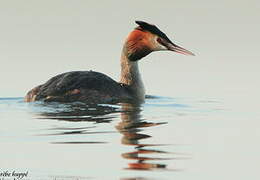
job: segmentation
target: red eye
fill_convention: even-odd
[[[163,46],[167,46],[167,42],[163,39],[159,37],[157,38],[157,42]]]
[[[161,44],[162,44],[162,39],[161,38],[157,38],[157,42]]]

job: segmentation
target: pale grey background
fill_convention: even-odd
[[[259,70],[260,12],[260,2],[255,0],[241,1],[230,0],[156,1],[133,0],[129,1],[43,0],[45,1],[28,0],[24,1],[0,0],[0,59],[1,63],[0,76],[0,97],[22,96],[31,88],[47,80],[58,73],[75,70],[94,70],[106,73],[117,80],[120,70],[119,61],[122,44],[128,33],[135,27],[134,20],[143,20],[156,24],[176,43],[194,52],[196,56],[190,57],[170,52],[157,52],[150,55],[140,62],[143,77],[148,94],[163,95],[174,97],[185,97],[191,107],[196,110],[185,112],[187,108],[172,108],[171,104],[159,108],[147,105],[144,113],[148,113],[148,117],[157,122],[166,120],[173,124],[161,128],[153,129],[149,132],[155,137],[168,138],[177,144],[185,143],[192,144],[191,151],[194,158],[190,161],[169,162],[174,168],[184,162],[184,166],[188,171],[174,173],[162,171],[152,172],[148,176],[175,177],[172,179],[259,179],[259,164],[260,160],[259,131],[260,114],[259,110],[260,94]],[[54,146],[48,143],[53,139],[49,137],[30,136],[38,133],[42,134],[51,127],[66,125],[57,121],[36,121],[34,113],[27,113],[25,104],[15,104],[2,102],[0,109],[1,123],[1,154],[6,154],[1,159],[2,168],[9,167],[32,167],[49,172],[59,169],[63,170],[61,174],[69,174],[73,169],[75,174],[102,176],[107,175],[119,176],[118,167],[123,168],[127,164],[118,157],[125,147],[121,146],[118,134],[106,134],[104,140],[111,141],[107,146]],[[107,124],[99,124],[98,129],[111,131],[118,121],[113,121]],[[150,172],[123,171],[133,176],[140,175],[144,176]],[[90,137],[92,141],[103,139],[101,134]],[[175,151],[176,146],[171,146],[167,151]],[[78,163],[62,163],[67,160],[71,160]],[[159,138],[158,144],[166,142]],[[36,108],[28,105],[31,111]],[[96,161],[97,157],[105,162]],[[91,155],[82,155],[91,151]],[[113,163],[106,167],[111,159]],[[71,127],[71,123],[66,126]]]
[[[0,97],[22,96],[31,88],[47,80],[58,73],[75,70],[94,70],[102,72],[118,80],[120,71],[119,60],[123,42],[129,32],[136,26],[133,20],[144,20],[157,25],[176,43],[194,52],[196,56],[190,57],[170,52],[157,52],[150,55],[143,60],[140,65],[147,92],[156,95],[183,96],[201,96],[224,97],[234,96],[234,98],[245,96],[255,102],[259,91],[259,56],[260,4],[258,0],[241,1],[229,0],[209,1],[205,0],[189,1],[185,0],[177,1],[134,1],[90,1],[82,0],[68,1],[64,0],[26,1],[1,1],[0,2],[0,19],[1,25],[0,42],[0,59],[1,63],[0,80],[1,84]]]

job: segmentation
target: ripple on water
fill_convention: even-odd
[[[131,104],[127,103],[113,104],[96,104],[98,105],[79,103],[46,103],[42,102],[24,103],[21,98],[0,98],[0,105],[15,113],[15,109],[21,109],[30,115],[30,128],[23,126],[24,130],[21,134],[17,135],[24,139],[33,139],[31,144],[33,147],[35,142],[40,143],[47,148],[46,144],[51,144],[54,149],[64,145],[64,152],[68,147],[79,147],[83,149],[87,147],[91,147],[97,150],[101,148],[110,151],[114,151],[118,153],[119,159],[115,160],[118,166],[123,159],[127,163],[120,167],[121,171],[127,170],[152,171],[156,170],[175,171],[182,169],[171,165],[178,161],[190,158],[190,154],[185,152],[175,151],[173,147],[180,146],[170,139],[163,137],[160,130],[167,128],[168,124],[173,112],[187,112],[193,108],[192,106],[174,98],[161,97],[155,96],[148,96],[145,104]],[[92,153],[87,150],[85,155],[89,158],[92,156],[98,156],[102,154]],[[153,140],[158,137],[165,140],[158,142]],[[27,128],[29,132],[27,135],[22,134]],[[75,158],[80,155],[75,152]],[[24,119],[25,123],[29,119]]]

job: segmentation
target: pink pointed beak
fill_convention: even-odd
[[[161,38],[158,39],[158,42],[167,48],[168,50],[176,52],[182,54],[186,55],[190,55],[195,56],[195,54],[190,51],[187,50],[175,44],[166,37],[165,39]]]
[[[195,56],[195,54],[190,51],[187,50],[179,46],[172,43],[167,43],[166,48],[167,46],[168,50],[176,52],[182,54],[186,55],[190,55]]]

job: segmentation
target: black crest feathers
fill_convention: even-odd
[[[169,42],[169,43],[173,44],[169,38],[167,37],[165,33],[164,33],[158,28],[154,25],[143,21],[135,21],[135,23],[139,25],[142,29],[150,32],[157,35],[162,38]]]

